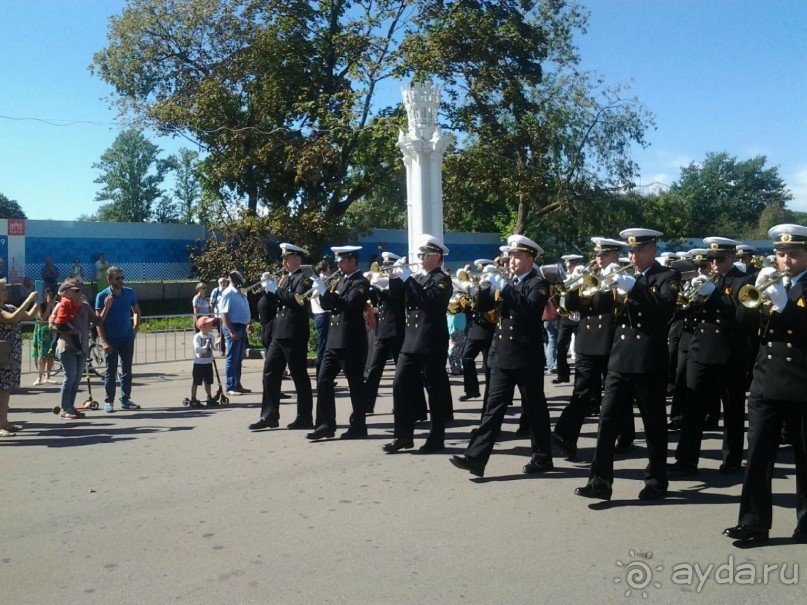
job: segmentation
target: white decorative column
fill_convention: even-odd
[[[423,234],[428,233],[443,241],[442,166],[443,154],[448,144],[447,139],[443,136],[437,120],[441,89],[430,82],[409,84],[401,89],[408,120],[408,132],[400,131],[397,143],[402,152],[407,175],[408,238],[409,263],[415,262],[420,240]]]

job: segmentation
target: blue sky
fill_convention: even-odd
[[[587,0],[591,15],[588,33],[578,38],[585,69],[601,72],[610,84],[633,82],[631,93],[656,114],[657,130],[648,133],[649,149],[634,148],[634,155],[641,168],[641,184],[650,188],[675,181],[683,165],[703,159],[708,151],[725,151],[741,160],[764,153],[770,166],[777,166],[794,198],[789,207],[807,212],[807,2],[799,0]],[[87,71],[94,52],[104,47],[107,18],[125,6],[123,0],[0,0],[0,192],[20,203],[30,219],[70,219],[96,211],[97,171],[91,167],[116,138],[115,112],[104,99],[111,90]],[[189,144],[185,139],[153,139],[167,154]]]

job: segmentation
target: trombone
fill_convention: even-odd
[[[304,306],[306,302],[315,296],[318,296],[316,287],[313,287],[303,294],[295,293],[294,296],[295,300],[300,306]],[[336,284],[342,276],[342,272],[338,270],[325,279],[324,282],[326,288],[330,289],[336,285]]]
[[[790,275],[785,271],[779,271],[777,270],[767,279],[757,286],[749,284],[744,285],[738,292],[738,300],[745,308],[752,309],[758,308],[762,303],[765,297],[764,292],[767,288],[782,280],[785,276]]]

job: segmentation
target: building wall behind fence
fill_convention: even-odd
[[[60,280],[68,276],[72,267],[74,258],[79,258],[87,281],[94,281],[96,277],[95,263],[99,253],[104,253],[108,263],[120,266],[124,270],[128,281],[186,280],[191,278],[191,264],[188,259],[187,247],[206,238],[206,228],[201,225],[161,224],[151,223],[106,223],[82,221],[27,220],[26,224],[25,243],[25,275],[33,280],[40,278],[45,256],[50,256],[60,275]]]

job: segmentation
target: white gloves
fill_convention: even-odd
[[[497,268],[494,264],[488,264],[483,268],[482,273],[485,274],[492,274],[496,272]]]
[[[759,286],[763,282],[769,280],[773,274],[777,272],[777,269],[774,267],[766,267],[761,269],[756,278],[755,282],[755,286]]]
[[[381,290],[387,290],[389,287],[389,277],[385,276],[379,276],[374,279],[372,285]]]
[[[616,280],[616,276],[612,275],[619,269],[619,263],[611,263],[605,267],[602,271],[602,280],[601,278],[602,287],[606,288],[610,288],[614,286]]]
[[[764,294],[771,300],[772,306],[772,310],[776,312],[782,312],[788,301],[788,295],[784,285],[780,282],[777,282],[764,290]]]
[[[263,287],[266,292],[274,294],[278,288],[278,284],[276,280],[271,279],[261,282]]]
[[[619,291],[626,293],[629,293],[635,285],[636,281],[634,277],[623,272],[617,275],[613,279],[614,283]]]
[[[692,279],[691,284],[691,288],[700,288],[698,295],[707,298],[712,295],[716,288],[715,284],[711,282],[702,285],[710,279],[710,277],[706,275],[699,275]]]
[[[494,273],[490,275],[489,281],[492,289],[502,291],[508,283],[499,273]]]
[[[577,265],[573,270],[571,273],[570,277],[575,278],[579,278],[583,276],[585,272],[585,267],[582,265]]]
[[[406,281],[411,275],[411,271],[408,267],[402,266],[398,266],[393,269],[393,275],[399,278],[403,281]]]
[[[312,279],[313,285],[317,292],[320,296],[324,294],[327,290],[324,281],[320,277],[316,277]]]

